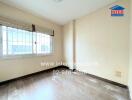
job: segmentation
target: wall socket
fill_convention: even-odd
[[[122,77],[122,72],[120,71],[116,71],[115,74],[116,77]]]

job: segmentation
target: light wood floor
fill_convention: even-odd
[[[12,82],[11,83],[0,86],[0,100],[129,100],[128,91],[128,90],[111,84],[104,82],[100,80],[96,79],[84,74],[77,72],[71,72],[68,70],[57,69],[59,70],[57,71],[53,71],[47,72],[23,79]]]

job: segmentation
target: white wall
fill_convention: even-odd
[[[104,78],[127,85],[128,73],[128,64],[129,58],[128,54],[129,48],[129,12],[128,14],[129,8],[129,1],[127,0],[120,0],[120,1],[113,4],[105,7],[94,12],[86,16],[76,19],[76,46],[76,57],[77,69],[81,71],[85,72]],[[125,16],[123,17],[111,17],[111,12],[109,8],[117,4],[125,7]],[[64,34],[68,33],[67,37],[65,37],[65,42],[63,43],[72,44],[68,39],[72,39],[71,35],[70,37],[70,32],[64,32]],[[115,73],[120,71],[121,73],[121,77],[117,77],[119,76]],[[64,46],[64,50],[69,50],[67,46]],[[65,52],[67,56],[71,58],[72,57],[68,56],[66,52]],[[63,26],[66,27],[67,25]]]
[[[132,100],[132,17],[131,19],[132,15],[132,0],[130,3],[131,6],[130,7],[131,18],[130,16],[130,40],[129,47],[130,45],[129,54],[129,82],[128,80],[129,89],[131,98]]]
[[[48,66],[50,67],[44,66],[42,68],[41,63],[42,62],[54,62],[58,61],[58,62],[62,60],[62,39],[61,30],[61,26],[60,26],[45,19],[40,18],[36,16],[33,16],[33,15],[22,11],[7,5],[0,3],[0,16],[2,16],[10,18],[17,20],[19,20],[24,22],[38,25],[44,27],[45,27],[56,30],[55,31],[54,44],[54,51],[53,55],[38,57],[25,57],[21,58],[5,59],[0,59],[0,82],[3,81],[14,78],[18,77],[32,73],[43,70],[53,67],[56,67],[54,66]]]

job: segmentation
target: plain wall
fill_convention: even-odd
[[[63,26],[63,55],[64,59],[63,57],[64,62],[63,60],[64,64],[67,64],[70,69],[73,69],[73,22],[70,22],[68,23],[67,24]]]
[[[55,67],[57,67],[53,65],[49,66],[41,66],[41,62],[58,62],[62,61],[62,41],[61,26],[58,25],[45,19],[38,17],[26,12],[24,12],[20,10],[4,4],[0,3],[0,16],[1,16],[14,19],[15,20],[23,21],[24,22],[37,25],[48,28],[53,29],[54,29],[55,33],[54,40],[54,50],[52,55],[43,56],[29,57],[18,58],[6,59],[0,59],[0,82],[3,81],[11,79],[22,76],[32,73],[40,71],[51,68]]]
[[[131,18],[130,16],[130,41],[129,46],[130,44],[129,55],[129,79],[128,84],[131,98],[132,100],[132,17],[131,19],[132,15],[132,0],[130,3],[131,6],[130,7]]]
[[[77,63],[82,64],[84,65],[79,66],[81,65],[77,66],[77,69],[91,74],[117,82],[127,85],[128,77],[128,64],[129,59],[128,55],[129,49],[129,12],[128,14],[129,8],[129,4],[128,0],[122,0],[120,1],[115,3],[111,5],[97,11],[89,15],[79,19],[76,22],[76,35],[77,39],[76,44],[76,57]],[[124,17],[112,17],[111,14],[110,7],[114,6],[115,5],[120,5],[124,7],[125,7],[125,13]],[[121,77],[117,77],[116,72],[121,72]]]
[[[76,19],[76,36],[75,34],[76,45],[75,49],[76,55],[77,70],[79,70],[88,73],[107,79],[123,84],[127,85],[128,80],[129,54],[128,55],[129,49],[129,1],[127,0],[122,0],[117,2],[100,9],[92,13],[78,19]],[[125,13],[124,17],[113,17],[111,16],[111,12],[110,7],[114,6],[115,5],[120,5],[124,7],[125,7]],[[72,40],[69,41],[69,39],[73,39],[72,36],[74,35],[70,35],[70,32],[65,32],[69,30],[66,29],[64,33],[66,35],[65,40],[64,50],[66,50],[65,52],[67,56],[67,60],[68,59],[73,57],[68,56],[70,53],[67,55],[67,53],[69,49],[72,45],[68,47],[68,46],[65,45],[71,44]],[[121,76],[120,78],[119,72],[121,72]],[[67,24],[63,27],[67,27],[68,24]]]

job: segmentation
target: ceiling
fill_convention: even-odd
[[[61,25],[62,25],[72,20],[88,14],[98,9],[114,2],[118,0],[0,0],[0,1],[4,3],[12,6],[23,10],[44,18],[48,19]]]

